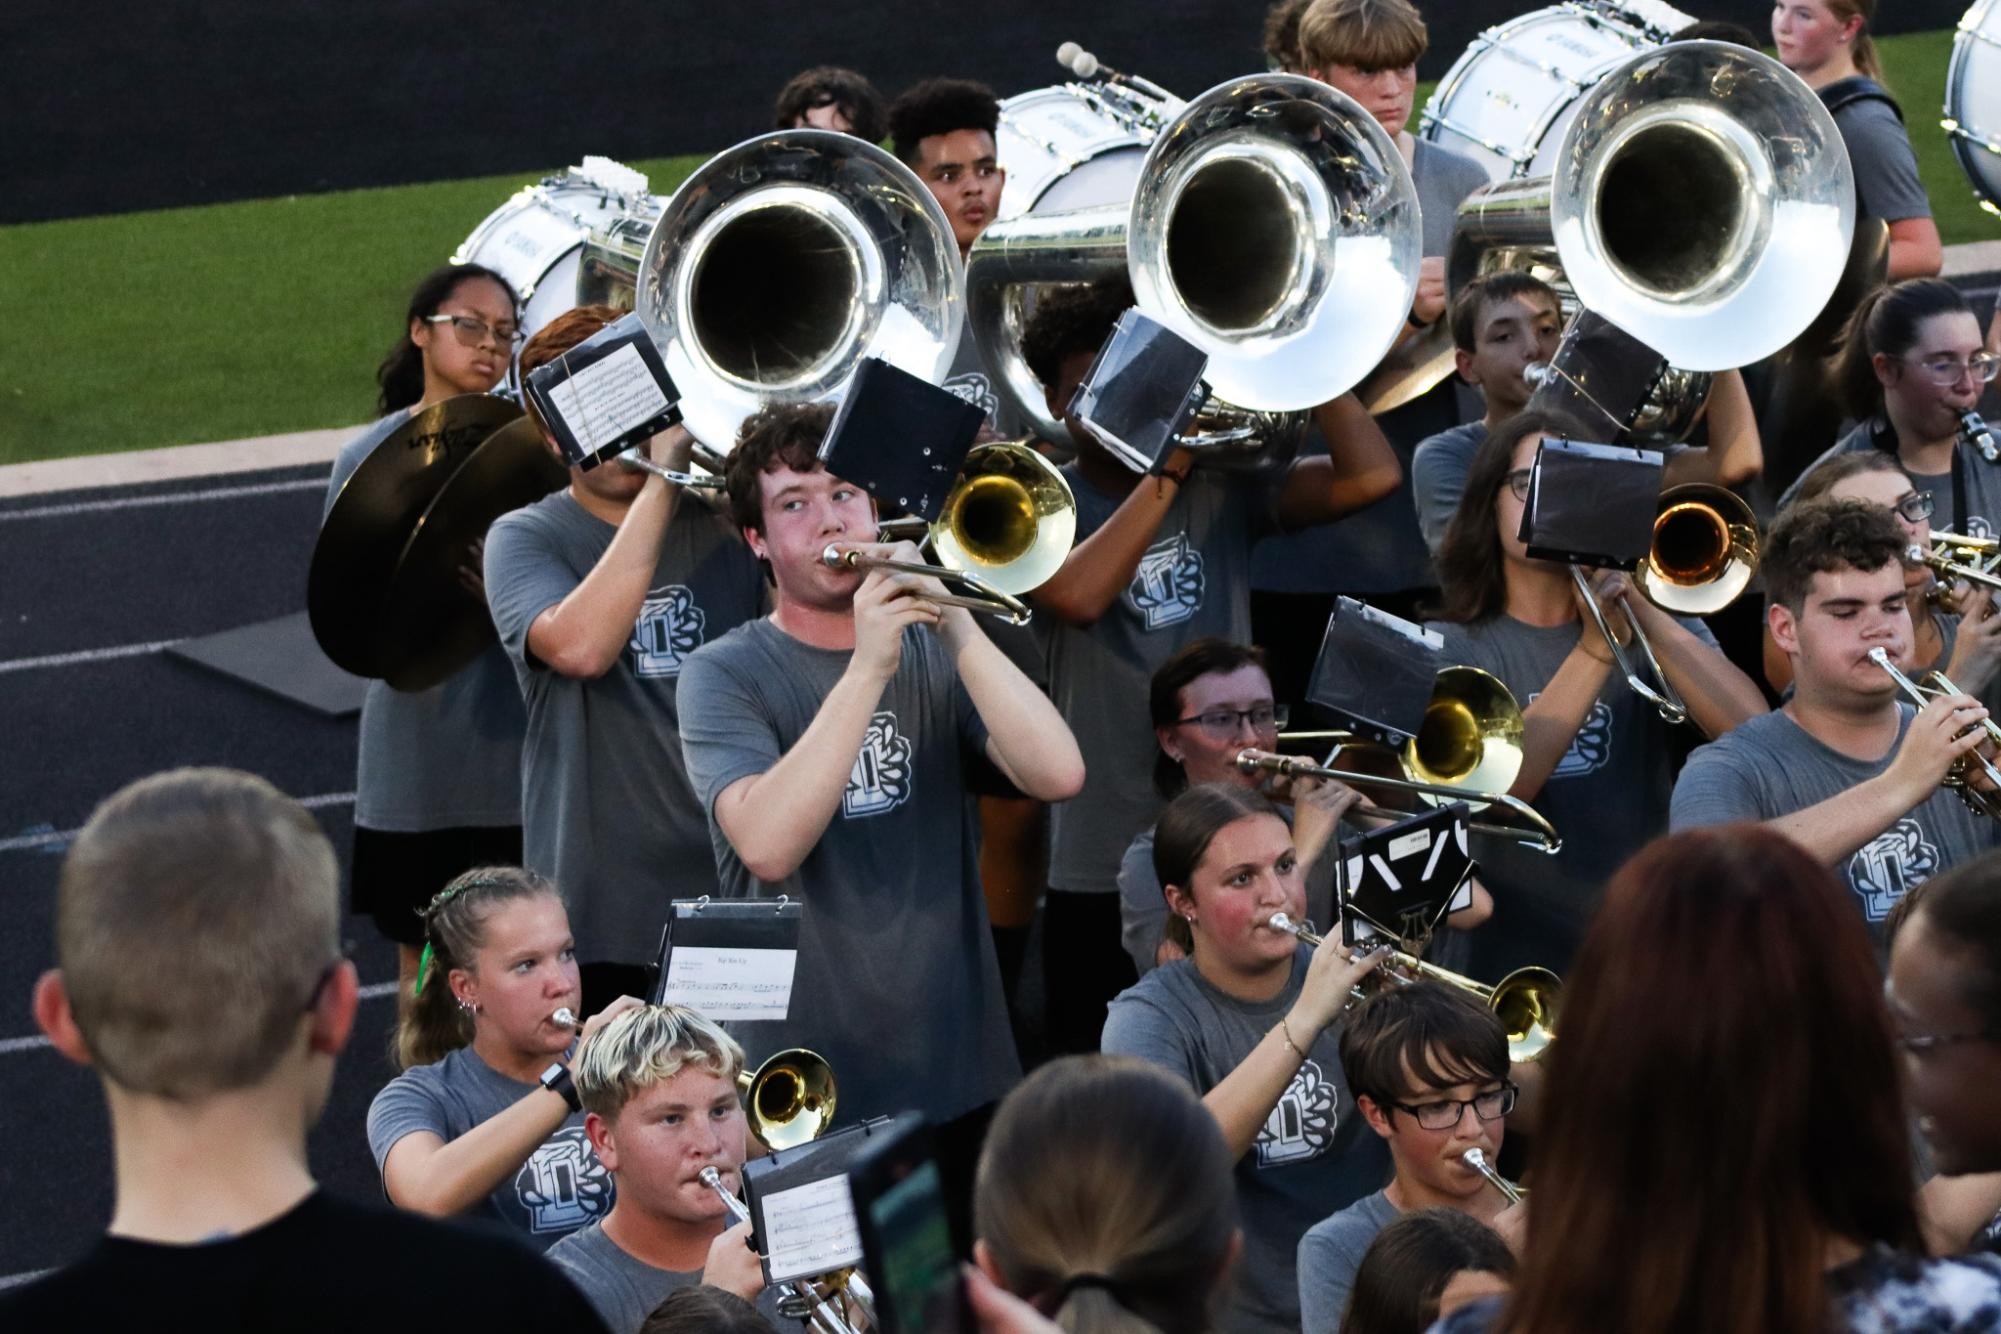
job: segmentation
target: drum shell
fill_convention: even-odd
[[[1944,114],[1950,142],[1961,167],[1988,212],[2001,212],[2001,4],[1994,0],[1978,0],[1961,19],[1946,77]]]

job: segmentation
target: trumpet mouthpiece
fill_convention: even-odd
[[[561,1007],[554,1011],[551,1017],[552,1021],[558,1024],[574,1027],[578,1025],[574,1012],[567,1007]]]
[[[1868,650],[1867,657],[1879,666],[1887,668],[1891,665],[1889,653],[1884,649],[1879,647]]]
[[[720,1189],[721,1187],[719,1172],[715,1167],[709,1166],[701,1169],[698,1174],[698,1178],[705,1184],[713,1188]]]
[[[1907,547],[1905,551],[1905,559],[1907,563],[1916,564],[1926,563],[1929,554],[1926,549],[1918,545],[1914,544]]]
[[[1285,912],[1273,913],[1266,924],[1273,930],[1283,932],[1292,932],[1296,930],[1296,925]]]
[[[1466,1165],[1478,1171],[1486,1167],[1483,1151],[1477,1147],[1473,1147],[1464,1151],[1461,1156]]]

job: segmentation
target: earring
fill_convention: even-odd
[[[462,1012],[469,1015],[477,1015],[479,1008],[477,1003],[468,1001],[463,998],[458,998],[456,1003]]]

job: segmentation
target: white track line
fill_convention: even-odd
[[[9,1039],[0,1040],[0,1056],[44,1049],[50,1046],[50,1041],[46,1036],[37,1034]],[[363,1001],[379,999],[395,994],[401,984],[394,981],[367,985],[358,989],[358,998]],[[5,1287],[7,1280],[0,1278],[0,1287]]]
[[[307,490],[325,491],[328,479],[323,476],[281,482],[99,500],[0,511],[0,522],[40,518],[56,518],[132,508],[166,506],[276,494]]]
[[[177,638],[160,641],[84,650],[67,653],[0,661],[0,674],[19,671],[68,667],[146,655],[158,652],[183,640]]]
[[[69,844],[81,830],[72,829],[20,835],[0,840],[0,853],[30,850]],[[298,799],[300,805],[310,810],[352,805],[356,798],[354,791],[314,795]]]
[[[54,1268],[49,1268],[0,1277],[0,1290],[22,1285],[54,1272]]]

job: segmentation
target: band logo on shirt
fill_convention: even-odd
[[[641,678],[677,678],[687,655],[704,643],[705,613],[694,603],[692,590],[682,585],[670,585],[649,593],[642,605],[629,645],[633,652],[633,671]]]
[[[941,387],[951,393],[980,408],[986,419],[990,422],[994,419],[998,410],[998,400],[985,373],[974,371],[954,375],[945,380]]]
[[[1861,901],[1865,917],[1872,922],[1883,922],[1897,902],[1940,869],[1941,859],[1938,848],[1926,838],[1924,830],[1916,820],[1907,816],[1851,855],[1847,871],[1849,883]]]
[[[1588,775],[1603,767],[1609,761],[1613,715],[1608,703],[1600,700],[1595,702],[1573,738],[1572,742],[1551,773],[1551,778],[1567,778]],[[1542,692],[1529,694],[1528,703],[1532,705]]]
[[[612,1180],[592,1151],[581,1125],[563,1128],[537,1148],[514,1178],[515,1192],[533,1233],[569,1232],[606,1216],[613,1201]]]
[[[1324,1078],[1316,1060],[1305,1060],[1261,1127],[1254,1143],[1257,1165],[1261,1168],[1279,1166],[1318,1157],[1332,1148],[1338,1117],[1338,1089],[1334,1082]]]
[[[842,811],[845,818],[859,818],[883,814],[902,804],[910,796],[912,742],[899,731],[895,714],[883,710],[873,716],[843,795]]]
[[[1966,535],[1979,538],[1991,538],[1995,536],[1993,525],[1985,518],[1981,516],[1969,515],[1966,521]]]
[[[1188,621],[1200,606],[1205,588],[1204,562],[1201,553],[1191,547],[1184,532],[1155,543],[1145,553],[1128,588],[1125,598],[1144,619],[1146,630],[1152,631]]]

